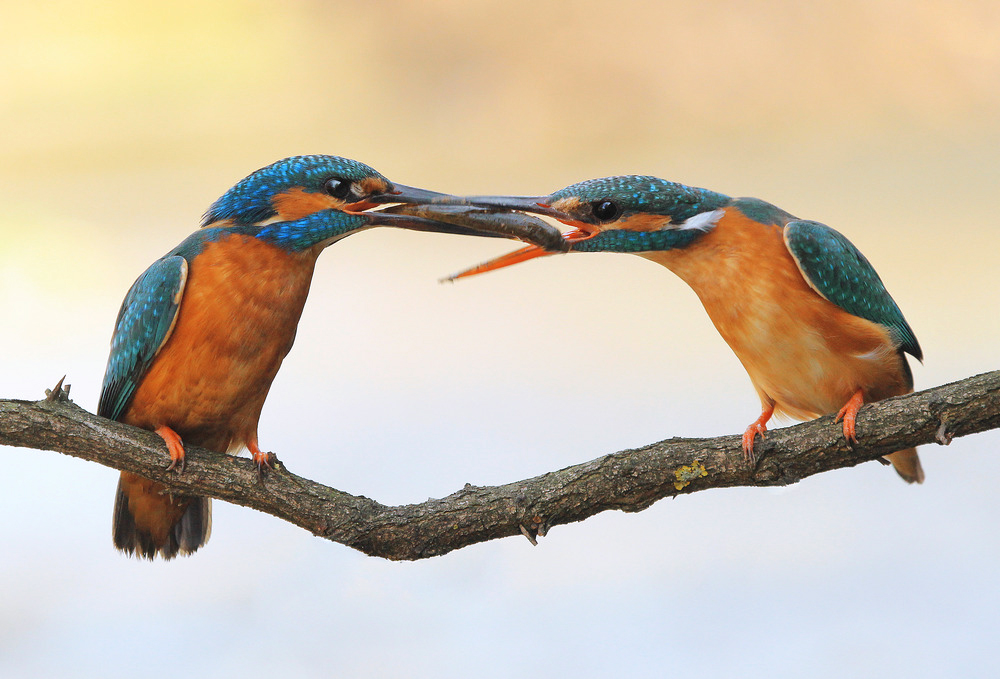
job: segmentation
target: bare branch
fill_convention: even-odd
[[[953,438],[1000,427],[1000,370],[936,388],[864,406],[857,419],[859,443],[853,450],[844,440],[841,427],[829,417],[773,431],[754,448],[760,459],[753,470],[744,463],[739,435],[707,439],[671,439],[632,450],[626,450],[526,480],[495,487],[468,486],[446,497],[412,505],[388,506],[295,476],[280,465],[262,487],[251,461],[192,447],[187,450],[189,464],[183,476],[166,470],[162,440],[154,434],[92,415],[69,401],[57,387],[42,401],[0,400],[0,444],[53,450],[152,478],[185,493],[211,496],[266,512],[322,536],[372,555],[395,560],[423,559],[491,539],[522,534],[533,542],[552,526],[579,521],[606,510],[641,511],[661,498],[721,487],[787,485],[817,473],[858,464],[904,448],[934,442],[947,444]]]

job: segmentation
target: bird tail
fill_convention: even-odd
[[[178,554],[187,555],[192,553],[208,541],[211,531],[211,498],[175,495],[164,485],[127,472],[122,471],[117,490],[113,520],[113,539],[115,547],[129,555],[152,560],[158,554],[165,560],[173,558]]]
[[[899,475],[908,483],[922,483],[925,477],[916,448],[909,448],[884,456],[893,466]]]

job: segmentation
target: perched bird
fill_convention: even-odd
[[[618,176],[585,181],[541,197],[479,196],[455,200],[464,204],[547,215],[575,228],[564,235],[570,252],[631,252],[665,266],[686,282],[698,295],[714,325],[746,369],[763,405],[760,416],[743,434],[744,455],[752,461],[755,436],[764,436],[767,423],[775,412],[803,420],[836,412],[846,438],[854,443],[856,415],[862,404],[913,391],[912,375],[904,352],[923,360],[916,337],[871,264],[845,236],[822,223],[797,218],[771,204],[752,198],[737,198],[648,176]],[[450,277],[456,279],[553,253],[529,246]],[[915,448],[886,456],[905,481],[921,483],[925,477]]]
[[[291,347],[320,251],[346,236],[376,226],[479,235],[524,236],[529,242],[562,243],[558,229],[545,225],[551,232],[474,209],[441,208],[441,214],[464,227],[406,214],[362,211],[384,203],[420,203],[439,194],[394,184],[363,163],[332,156],[316,155],[287,158],[250,174],[217,200],[204,216],[202,227],[149,267],[132,285],[118,315],[98,409],[100,415],[157,432],[165,441],[173,469],[184,470],[184,443],[232,454],[246,447],[261,470],[269,466],[267,454],[260,451],[257,436],[258,420],[271,383]],[[174,495],[162,484],[122,471],[118,487],[113,520],[113,542],[119,550],[151,559],[192,553],[207,541],[211,526],[211,510],[208,498]]]

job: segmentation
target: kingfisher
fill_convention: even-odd
[[[670,269],[695,291],[714,325],[745,368],[761,402],[761,414],[743,433],[742,446],[746,459],[753,464],[755,437],[765,435],[767,422],[776,414],[803,420],[834,413],[849,443],[856,442],[856,416],[862,404],[914,391],[912,374],[905,353],[922,361],[922,352],[914,333],[870,262],[843,234],[819,222],[800,219],[771,204],[755,198],[738,198],[649,176],[630,175],[601,178],[577,183],[543,197],[476,196],[456,200],[464,204],[550,216],[572,228],[564,234],[569,252],[620,252],[636,254]],[[530,245],[447,278],[453,280],[555,253]],[[885,456],[905,481],[921,483],[925,477],[915,447]]]
[[[472,235],[516,237],[549,246],[563,242],[557,229],[545,223],[551,233],[525,222],[512,221],[474,209],[420,210],[420,215],[366,211],[383,204],[418,205],[439,194],[394,183],[361,162],[328,155],[288,157],[252,173],[220,197],[205,214],[200,228],[152,265],[133,283],[118,313],[97,414],[156,432],[164,441],[171,460],[168,469],[184,471],[185,443],[228,454],[247,448],[261,473],[271,466],[271,455],[260,450],[256,428],[269,387],[293,342],[319,254],[330,245],[351,234],[376,226]],[[128,472],[121,472],[113,516],[113,542],[120,551],[149,559],[193,553],[208,540],[211,529],[211,507],[209,498],[175,495],[164,485]],[[443,221],[426,218],[440,213]]]

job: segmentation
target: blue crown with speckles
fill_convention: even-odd
[[[235,225],[244,226],[264,221],[276,214],[271,201],[272,197],[293,187],[301,187],[307,191],[321,191],[326,180],[334,176],[356,181],[369,177],[376,177],[388,181],[374,169],[360,162],[336,156],[320,155],[307,155],[285,158],[254,172],[236,184],[212,205],[203,218],[202,226],[223,220],[231,220]]]
[[[651,176],[639,175],[625,175],[588,180],[569,186],[551,195],[553,201],[569,197],[577,197],[583,202],[593,202],[607,199],[617,202],[623,214],[643,212],[670,216],[673,223],[680,223],[697,214],[715,209],[724,205],[730,200],[728,196],[705,189],[691,187]]]

